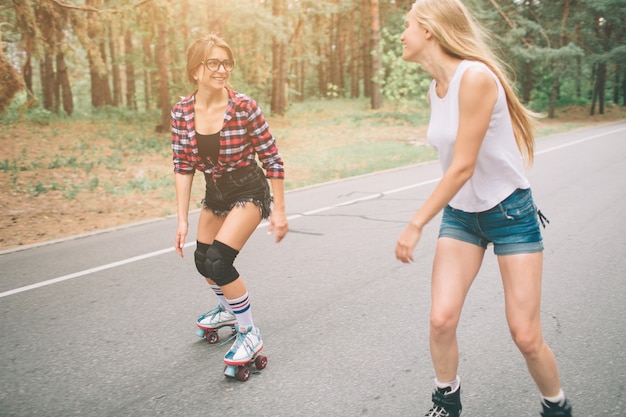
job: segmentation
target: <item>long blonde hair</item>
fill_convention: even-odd
[[[488,34],[475,20],[460,0],[416,0],[410,13],[422,27],[430,31],[445,52],[451,56],[461,59],[482,62],[497,76],[505,91],[509,111],[512,121],[514,135],[518,148],[529,165],[533,163],[534,153],[534,125],[538,115],[524,107],[515,93],[511,82],[504,69],[506,65],[495,55],[487,44]]]

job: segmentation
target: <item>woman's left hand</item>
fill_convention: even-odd
[[[284,238],[288,231],[288,223],[285,211],[273,210],[270,216],[270,223],[268,229],[269,234],[275,233],[275,242],[278,243]]]

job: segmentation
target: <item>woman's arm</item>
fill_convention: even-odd
[[[434,190],[428,198],[412,217],[407,227],[398,240],[396,247],[396,258],[406,263],[413,260],[413,251],[420,237],[423,227],[445,207],[467,181],[472,177],[482,142],[488,128],[492,112],[496,102],[498,92],[496,83],[491,74],[481,68],[468,68],[462,77],[459,94],[459,125],[454,150],[453,160]]]
[[[270,224],[268,229],[269,233],[275,232],[275,237],[276,243],[280,242],[288,232],[288,222],[286,217],[284,195],[284,180],[275,178],[270,179],[273,195],[273,207],[270,219]]]
[[[175,248],[180,257],[184,257],[183,248],[188,231],[188,216],[191,192],[194,175],[193,173],[189,174],[175,173],[175,182],[178,220],[178,224],[175,239]]]

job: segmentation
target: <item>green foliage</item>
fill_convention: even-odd
[[[46,126],[64,116],[43,109],[41,64],[46,53],[52,56],[62,50],[69,72],[74,105],[73,120],[119,120],[131,124],[146,120],[156,125],[161,117],[158,106],[166,107],[193,90],[185,78],[185,50],[191,41],[213,31],[223,36],[233,48],[237,64],[231,78],[231,86],[254,97],[268,114],[272,95],[273,49],[276,42],[285,42],[288,48],[288,87],[292,103],[301,99],[345,97],[353,84],[347,69],[353,63],[360,67],[355,85],[362,86],[371,81],[364,79],[366,61],[361,51],[369,49],[369,9],[362,1],[306,0],[285,2],[280,14],[274,14],[275,2],[242,0],[162,1],[140,2],[131,8],[126,2],[108,2],[106,13],[89,13],[75,0],[75,7],[65,8],[54,2],[23,0],[20,7],[0,7],[0,22],[8,22],[3,28],[3,52],[16,68],[23,68],[29,46],[32,58],[34,107],[26,108],[30,98],[22,91],[0,117],[0,125],[10,125],[21,120]],[[625,0],[582,0],[569,2],[567,14],[562,1],[501,1],[467,0],[466,4],[491,34],[490,40],[517,75],[517,86],[536,105],[547,106],[556,75],[562,85],[557,102],[575,102],[591,97],[598,73],[593,70],[600,63],[610,64],[605,89],[623,95],[624,69],[626,62]],[[419,65],[403,62],[400,38],[409,1],[380,2],[383,70],[373,76],[380,83],[385,100],[399,106],[424,98],[430,78]],[[111,89],[113,64],[134,65],[135,100],[140,110],[129,110],[120,104],[92,109],[92,73],[103,72]],[[164,26],[167,31],[166,40],[168,91],[172,103],[158,104],[159,73],[155,58],[164,56],[157,53],[157,29]],[[121,45],[111,40],[127,31],[131,34],[133,51],[120,50],[115,62],[93,52]],[[154,153],[161,150],[157,140],[133,144]],[[333,58],[342,61],[334,65],[343,69],[344,75],[331,75]],[[584,89],[568,87],[577,83]]]
[[[382,86],[382,91],[385,98],[395,102],[404,102],[417,99],[421,99],[425,100],[430,80],[430,76],[424,71],[422,67],[413,63],[405,62],[402,58],[402,45],[400,41],[400,37],[404,29],[404,21],[405,17],[404,13],[397,13],[389,17],[386,25],[381,31],[381,40],[383,52],[381,59],[383,66],[382,70],[377,76],[377,80],[381,82]]]

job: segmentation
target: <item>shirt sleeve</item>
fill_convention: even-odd
[[[177,103],[171,110],[170,125],[171,123],[171,144],[173,156],[174,173],[190,174],[194,174],[194,165],[188,160],[189,145],[188,125],[184,117],[184,107],[181,103]]]
[[[269,126],[260,108],[254,100],[250,98],[250,107],[248,116],[249,130],[252,143],[266,173],[267,178],[274,179],[284,179],[284,165],[274,138],[269,130]]]

